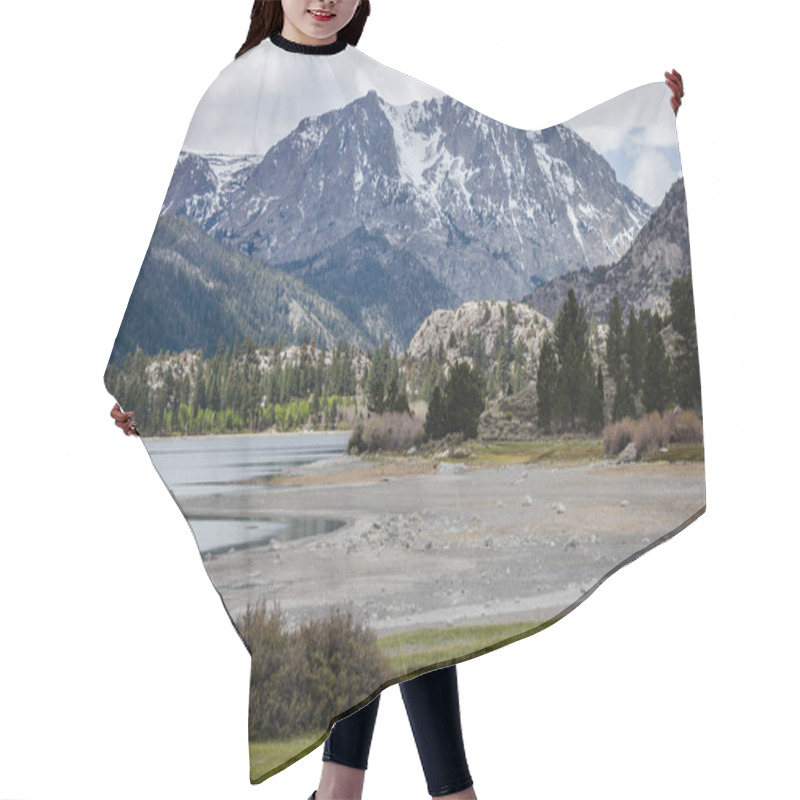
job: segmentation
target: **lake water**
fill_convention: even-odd
[[[215,493],[232,494],[257,491],[270,492],[270,486],[243,483],[279,473],[291,467],[331,457],[345,453],[350,436],[350,431],[337,432],[275,435],[246,435],[166,438],[148,438],[144,442],[157,471],[179,503],[187,498]],[[333,530],[341,526],[342,520],[299,517],[293,521],[261,519],[209,519],[189,517],[189,522],[201,552],[217,552],[264,543],[270,539],[286,540]]]

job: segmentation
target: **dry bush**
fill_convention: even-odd
[[[653,411],[636,421],[633,441],[637,451],[637,459],[646,454],[653,453],[668,442],[666,426],[662,417],[658,411]]]
[[[263,600],[253,606],[249,604],[245,613],[237,618],[236,624],[251,653],[251,677],[248,733],[251,740],[288,738],[327,727],[334,716],[362,701],[388,678],[389,668],[386,658],[378,648],[375,632],[366,626],[355,624],[349,611],[331,610],[328,618],[306,622],[293,631],[285,630],[285,617],[276,601],[270,614],[266,614],[266,604]]]
[[[628,444],[634,439],[635,421],[628,416],[617,422],[607,425],[604,430],[604,456],[611,457],[616,455],[623,451]]]
[[[668,417],[669,421],[669,442],[680,442],[699,443],[703,441],[703,428],[702,421],[695,411],[680,410],[677,412],[665,412],[665,418]]]
[[[404,450],[414,445],[419,445],[424,437],[424,420],[418,415],[413,417],[403,412],[388,412],[383,414],[372,414],[367,420],[359,420],[354,426],[348,449],[354,449],[358,452],[384,450]]]
[[[666,411],[662,415],[656,410],[636,420],[626,417],[616,423],[607,425],[604,431],[604,456],[609,457],[617,456],[632,441],[637,449],[637,459],[644,455],[653,453],[670,443],[699,443],[703,441],[702,421],[695,412],[678,409]]]

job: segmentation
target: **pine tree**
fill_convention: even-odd
[[[368,411],[380,414],[385,410],[385,393],[383,380],[381,376],[374,374],[369,381],[367,396],[367,403]]]
[[[440,439],[446,432],[446,424],[444,403],[441,391],[438,385],[436,385],[432,394],[423,428],[425,433],[426,439]]]
[[[540,350],[537,371],[536,389],[537,395],[537,412],[538,426],[546,432],[550,432],[555,406],[558,368],[555,350],[551,341],[548,336],[543,342]]]
[[[508,352],[504,343],[500,343],[498,354],[497,353],[496,369],[497,383],[501,392],[509,393],[507,392],[510,381],[510,361]]]
[[[560,421],[573,429],[576,418],[582,405],[581,401],[585,394],[583,390],[583,376],[582,361],[579,356],[575,339],[568,339],[566,345],[563,359],[559,367],[556,388],[556,405]]]
[[[484,398],[484,390],[480,379],[467,362],[459,362],[452,367],[444,392],[444,402],[448,432],[454,431],[463,433],[466,438],[477,438],[478,424],[479,418],[485,407]]]
[[[595,380],[588,343],[589,339],[589,327],[583,306],[578,304],[574,289],[570,287],[567,298],[556,317],[554,329],[554,341],[559,364],[556,386],[556,404],[560,420],[574,429],[578,416],[586,416]]]
[[[616,422],[626,417],[635,418],[636,414],[634,398],[632,390],[627,374],[623,371],[619,381],[616,386],[615,395],[612,410],[612,421]]]
[[[624,350],[624,327],[622,310],[618,295],[615,294],[610,307],[608,317],[608,331],[606,341],[606,358],[609,374],[615,385],[619,382],[622,369],[622,358]]]
[[[199,355],[195,386],[195,396],[194,401],[196,409],[204,409],[207,405],[205,372],[206,368],[201,349]]]
[[[675,390],[677,401],[682,407],[700,409],[701,401],[700,374],[692,279],[691,271],[686,277],[674,279],[670,289],[671,320],[673,328],[680,336],[675,362]]]
[[[629,320],[626,332],[626,349],[628,357],[629,379],[631,391],[635,397],[641,387],[644,367],[646,339],[645,332],[633,309],[629,313]]]
[[[411,415],[408,394],[404,391],[399,393],[395,402],[394,411],[398,413],[405,413]]]
[[[527,360],[528,348],[523,338],[519,338],[515,344],[513,361],[514,365],[513,381],[512,383],[514,391],[518,392],[526,386],[528,377],[527,372]]]
[[[386,390],[390,385],[393,376],[399,374],[396,358],[390,356],[388,339],[384,339],[381,346],[375,353],[371,359],[367,375],[367,386],[368,410],[372,412],[383,413],[387,408]]]
[[[642,401],[647,412],[657,410],[662,413],[671,400],[672,392],[672,377],[670,363],[661,334],[658,330],[652,327],[647,343],[643,380],[643,392]]]
[[[554,331],[556,352],[562,365],[566,357],[566,351],[567,345],[570,340],[574,341],[577,354],[581,358],[588,345],[588,324],[583,306],[578,304],[574,289],[570,286],[567,298],[556,316]]]
[[[587,411],[587,424],[590,430],[595,433],[601,431],[604,425],[604,391],[602,366],[598,366],[597,377],[596,383],[594,387],[594,391],[591,392]]]

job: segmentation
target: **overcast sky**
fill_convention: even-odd
[[[669,101],[671,91],[664,82],[656,82],[633,89],[578,115],[565,123],[572,128],[606,158],[615,170],[617,178],[653,206],[658,205],[671,185],[682,174],[677,142],[675,116]]]
[[[222,70],[197,107],[182,149],[198,152],[263,153],[297,127],[303,118],[316,116],[349,103],[374,88],[388,103],[399,105],[443,95],[437,88],[379,63],[356,48],[330,58],[302,59],[266,42]],[[613,98],[565,122],[610,162],[619,180],[655,207],[681,172],[674,113],[669,102],[671,92],[663,81],[644,85]],[[305,87],[303,91],[286,92],[286,84]]]

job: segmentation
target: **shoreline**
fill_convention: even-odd
[[[310,430],[303,429],[296,431],[273,431],[222,433],[196,434],[184,434],[168,436],[145,436],[139,437],[143,440],[164,441],[198,439],[205,439],[229,437],[244,437],[248,436],[263,437],[273,436],[275,437],[286,436],[309,435],[332,435],[348,433],[352,433],[352,429],[334,430]]]
[[[337,518],[346,522],[334,531],[204,557],[204,564],[233,620],[257,599],[278,600],[290,628],[343,607],[381,636],[422,628],[499,622],[546,621],[572,605],[617,567],[700,514],[706,503],[704,462],[660,462],[624,464],[605,462],[564,466],[514,464],[443,472],[428,470],[411,474],[384,474],[388,465],[354,456],[341,456],[291,468],[282,484],[234,495],[209,495],[184,502],[181,509],[189,516],[211,515],[220,518]]]

